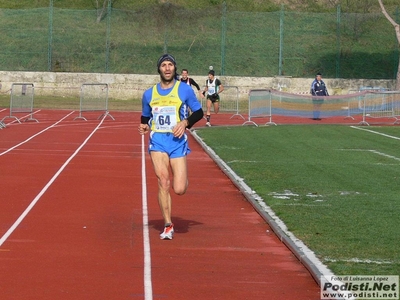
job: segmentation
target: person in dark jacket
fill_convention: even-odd
[[[316,96],[312,98],[313,104],[313,120],[321,120],[320,115],[320,108],[324,100],[323,96],[329,96],[329,94],[326,85],[322,79],[322,75],[321,73],[317,73],[315,78],[311,85],[311,91],[312,96]]]

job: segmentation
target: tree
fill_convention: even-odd
[[[400,25],[396,23],[393,19],[387,12],[382,2],[382,0],[378,0],[379,4],[384,15],[394,27],[395,28],[396,36],[398,41],[399,47],[400,45]],[[400,90],[400,56],[399,58],[399,62],[396,79],[396,90]]]

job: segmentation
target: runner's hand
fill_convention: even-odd
[[[181,138],[184,134],[187,126],[189,125],[187,120],[186,119],[178,123],[177,124],[173,129],[173,133],[175,137]]]
[[[147,133],[147,131],[148,133],[150,129],[148,124],[139,124],[138,130],[139,132],[139,134],[143,135]]]

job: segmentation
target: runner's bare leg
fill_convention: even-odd
[[[152,159],[154,170],[158,179],[158,188],[159,186],[158,197],[159,204],[164,220],[165,224],[172,223],[171,215],[172,207],[172,202],[170,192],[171,182],[170,180],[169,167],[170,163],[174,177],[173,182],[173,188],[175,193],[179,195],[183,195],[186,191],[188,185],[187,174],[187,164],[186,157],[174,158],[170,160],[169,156],[165,153],[161,152],[151,151],[150,154]]]

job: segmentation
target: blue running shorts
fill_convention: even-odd
[[[149,153],[152,151],[164,152],[168,154],[170,158],[176,158],[185,156],[191,152],[188,146],[187,136],[185,134],[180,138],[175,137],[172,133],[166,133],[150,132],[149,147],[148,149]]]

